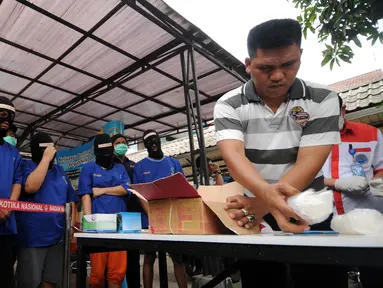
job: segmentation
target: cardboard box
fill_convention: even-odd
[[[89,215],[83,215],[82,222],[82,230],[85,232],[117,232],[118,223],[117,220],[117,214],[91,214]]]
[[[134,192],[141,200],[143,206],[149,217],[149,229],[151,233],[160,234],[223,234],[227,233],[244,234],[255,234],[259,233],[259,226],[247,229],[238,226],[236,222],[229,217],[228,212],[224,210],[227,196],[244,195],[244,188],[236,182],[231,183],[221,186],[200,186],[198,191],[191,185],[190,185],[182,174],[178,173],[169,177],[158,180],[151,183],[132,185]]]

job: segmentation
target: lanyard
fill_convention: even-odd
[[[356,151],[353,147],[352,144],[349,144],[349,151],[348,149],[349,154],[353,157],[354,160],[355,157]]]

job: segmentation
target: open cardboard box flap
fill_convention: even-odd
[[[142,201],[146,207],[143,209],[147,209],[148,202],[155,200],[175,199],[186,198],[201,198],[202,200],[213,212],[226,227],[233,232],[240,235],[256,234],[260,232],[259,226],[254,227],[251,229],[242,228],[237,225],[236,221],[230,218],[228,212],[224,208],[226,204],[226,198],[231,196],[240,195],[244,195],[244,188],[239,183],[234,182],[220,186],[200,186],[197,191],[185,178],[182,174],[177,173],[173,175],[147,184],[136,184],[132,185],[133,191]]]
[[[142,184],[133,184],[132,187],[148,201],[159,200],[171,198],[195,198],[200,197],[197,191],[187,181],[184,176],[180,173],[173,174],[174,175],[154,181],[154,182]]]

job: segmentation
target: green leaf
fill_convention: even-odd
[[[340,63],[339,59],[337,58],[336,57],[336,62],[338,66],[341,66]]]
[[[313,26],[310,25],[309,28],[312,33],[315,34],[315,30]]]
[[[352,40],[353,40],[356,45],[361,48],[362,46],[362,45],[360,41],[356,35]]]
[[[303,34],[305,39],[307,39],[307,28],[306,26],[303,30]]]
[[[297,21],[301,23],[303,22],[303,19],[301,15],[297,17]]]
[[[316,17],[316,13],[315,9],[313,9],[310,15],[309,20],[312,24],[315,20],[317,16]]]
[[[327,54],[323,60],[322,59],[321,65],[322,67],[326,65],[332,58],[332,55],[331,54]]]
[[[341,54],[338,55],[341,60],[350,64],[351,64],[350,58],[345,55]]]
[[[330,70],[333,70],[333,67],[335,62],[335,58],[333,58],[330,63]]]

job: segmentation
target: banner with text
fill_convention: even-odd
[[[108,136],[112,137],[117,134],[121,134],[124,135],[124,124],[120,121],[111,121],[105,124],[103,129],[104,133],[110,135]]]
[[[54,205],[41,203],[27,202],[17,201],[6,199],[0,199],[0,209],[3,210],[17,211],[34,212],[60,213],[62,213],[65,211],[64,206],[60,205]]]
[[[83,165],[89,162],[95,161],[95,158],[93,146],[93,140],[85,144],[71,149],[59,151],[56,153],[57,164],[61,165],[66,172],[69,178],[78,177]]]

